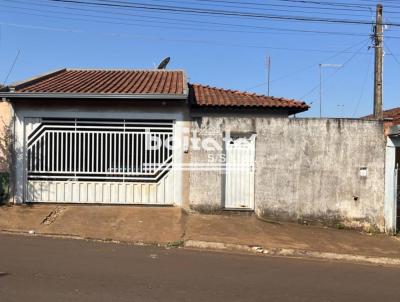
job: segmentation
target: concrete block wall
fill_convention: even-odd
[[[270,219],[309,222],[319,221],[325,224],[331,224],[356,228],[372,228],[380,231],[384,230],[384,184],[385,140],[383,126],[380,122],[351,119],[296,119],[261,117],[248,118],[226,117],[203,117],[192,122],[192,130],[198,132],[199,138],[213,137],[222,145],[223,133],[228,130],[237,133],[256,133],[255,208],[257,215]],[[194,210],[209,211],[224,208],[224,179],[222,171],[200,171],[192,170],[190,174],[190,205]],[[212,158],[217,158],[225,151],[217,150],[211,152],[190,149],[191,163],[206,163]],[[367,176],[360,176],[360,169],[367,169]]]

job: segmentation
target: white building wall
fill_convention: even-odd
[[[400,138],[395,138],[387,137],[386,153],[385,176],[385,204],[384,208],[385,214],[385,231],[388,233],[396,233],[397,205],[397,198],[395,188],[395,173],[396,151],[396,147],[400,148]]]

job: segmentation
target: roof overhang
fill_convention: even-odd
[[[213,112],[219,113],[224,112],[247,113],[251,112],[254,114],[261,113],[265,114],[267,112],[275,113],[280,112],[286,113],[287,115],[291,115],[296,114],[307,111],[309,109],[309,105],[305,108],[293,107],[289,107],[267,106],[221,106],[210,105],[204,106],[192,105],[192,111],[198,114]]]
[[[73,93],[29,93],[7,92],[0,92],[0,98],[15,99],[27,99],[36,98],[34,99],[42,98],[55,99],[53,98],[66,99],[144,99],[148,100],[152,99],[157,100],[188,100],[188,94],[103,94]]]

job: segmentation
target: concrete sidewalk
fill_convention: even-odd
[[[314,256],[322,258],[330,258],[322,256],[330,254],[355,256],[353,260],[371,258],[393,259],[392,263],[400,263],[400,240],[396,237],[379,234],[369,234],[353,231],[288,223],[273,223],[261,221],[253,215],[232,215],[228,214],[218,215],[186,214],[180,208],[170,207],[103,206],[89,205],[36,205],[32,206],[6,206],[0,207],[0,230],[4,232],[19,232],[26,233],[33,230],[35,234],[68,236],[88,239],[111,240],[124,242],[169,245],[179,246],[184,244],[190,247],[254,250],[271,254],[295,256]],[[373,263],[385,264],[384,260]],[[339,257],[330,257],[334,259],[343,259]]]
[[[12,232],[26,232],[33,231],[37,234],[48,234],[86,238],[104,240],[110,240],[136,243],[141,242],[149,244],[166,244],[180,240],[184,231],[183,218],[181,209],[177,208],[118,206],[72,205],[51,205],[42,204],[30,206],[6,206],[0,207],[0,230]]]
[[[186,234],[185,239],[189,239],[214,242],[222,242],[230,244],[248,245],[257,246],[273,249],[282,248],[290,249],[309,250],[322,252],[348,254],[354,254],[368,256],[387,257],[400,258],[400,242],[399,238],[382,234],[372,234],[362,233],[351,230],[341,230],[332,228],[324,227],[301,225],[293,223],[277,223],[265,222],[260,220],[254,216],[246,217],[237,216],[193,215],[188,220],[186,227]]]

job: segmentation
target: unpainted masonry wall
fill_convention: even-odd
[[[323,223],[350,227],[373,228],[382,231],[384,227],[384,178],[385,142],[382,123],[352,119],[295,119],[262,117],[248,118],[218,117],[202,117],[193,121],[191,129],[197,131],[200,138],[215,138],[221,145],[224,131],[240,133],[256,133],[255,208],[257,215],[270,219],[297,221],[319,221]],[[222,171],[190,171],[190,206],[194,209],[204,211],[213,211],[224,207],[224,179]],[[219,158],[224,150],[207,151],[190,149],[191,163],[207,163],[211,159]],[[367,168],[367,177],[360,176],[360,168]]]

